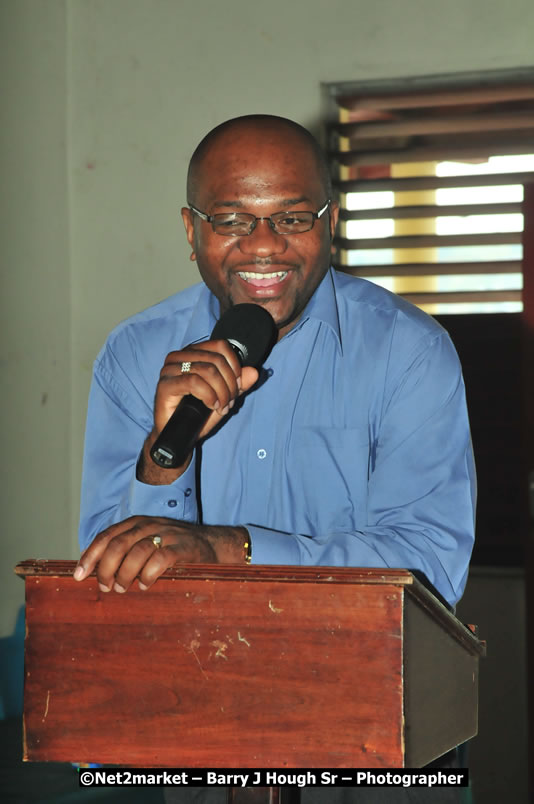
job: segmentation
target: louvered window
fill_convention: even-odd
[[[340,193],[341,209],[334,263],[341,270],[370,279],[402,295],[432,314],[464,312],[518,312],[522,310],[522,249],[524,184],[534,180],[534,76],[512,80],[503,80],[458,78],[431,88],[432,81],[408,81],[393,90],[385,84],[339,84],[330,89],[337,106],[337,120],[331,124],[329,146],[334,168],[334,184]]]

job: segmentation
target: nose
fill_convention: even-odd
[[[268,218],[257,220],[256,226],[250,235],[240,237],[240,241],[239,246],[242,253],[246,255],[260,257],[264,258],[269,256],[282,254],[287,249],[287,242],[284,236],[275,232],[271,226]]]

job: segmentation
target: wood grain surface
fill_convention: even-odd
[[[144,593],[133,587],[127,594],[101,593],[94,576],[79,584],[71,578],[74,562],[25,562],[18,567],[26,582],[27,618],[25,701],[25,759],[91,762],[150,767],[401,767],[404,763],[403,662],[403,596],[418,585],[408,572],[317,568],[188,567],[169,573]],[[414,594],[425,617],[442,618],[457,645],[478,657],[479,641],[422,588]]]

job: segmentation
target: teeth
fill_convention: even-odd
[[[246,281],[251,280],[274,279],[283,280],[287,275],[288,271],[279,271],[277,272],[266,273],[252,272],[238,272],[239,276]]]

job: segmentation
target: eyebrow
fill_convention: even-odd
[[[304,196],[283,199],[280,203],[280,207],[282,211],[286,210],[292,206],[305,202],[311,203],[310,199]],[[230,207],[243,208],[244,204],[238,200],[218,200],[213,203],[212,208],[221,207]]]

